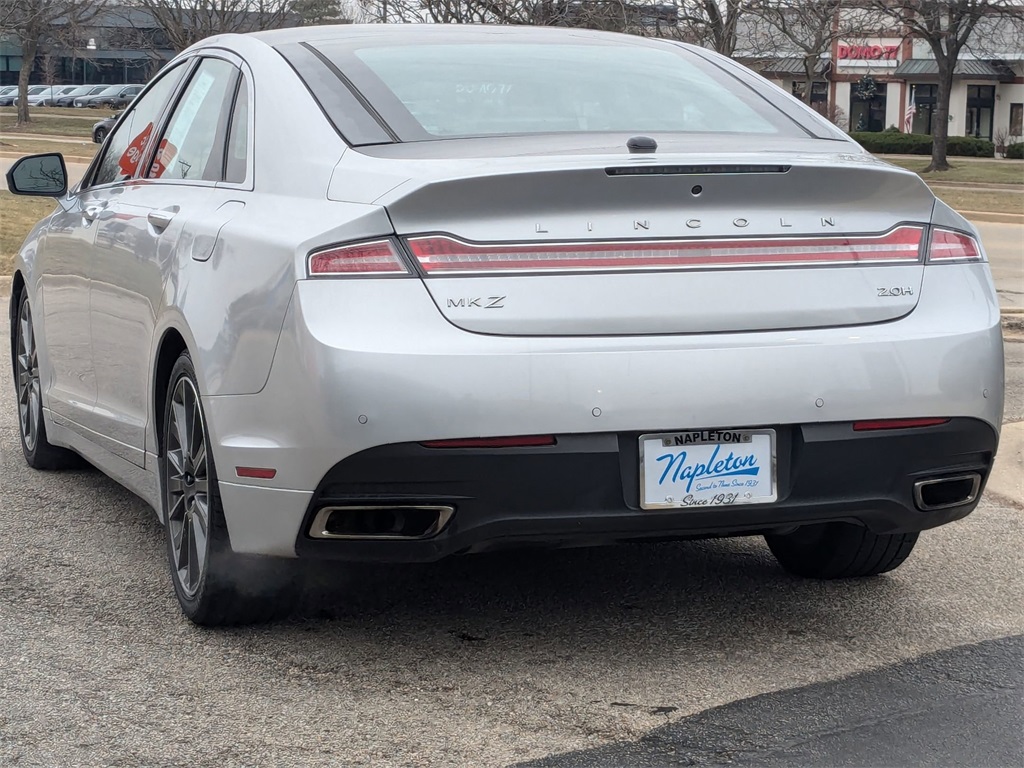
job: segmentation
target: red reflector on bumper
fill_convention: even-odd
[[[236,467],[236,475],[239,477],[262,479],[273,479],[276,475],[276,469],[270,468],[246,467]]]
[[[544,446],[556,444],[555,436],[549,435],[536,435],[529,436],[462,439],[442,440],[421,442],[422,446],[430,448],[488,448]]]
[[[914,428],[932,426],[948,423],[951,420],[947,418],[908,418],[904,419],[891,419],[860,421],[852,423],[854,431],[864,431],[898,429]]]

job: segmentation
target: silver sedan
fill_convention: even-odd
[[[80,455],[146,499],[164,524],[172,582],[185,615],[203,625],[261,620],[287,611],[300,585],[296,558],[419,562],[512,546],[573,546],[710,536],[763,535],[783,568],[814,579],[870,576],[894,569],[910,554],[920,531],[961,518],[976,506],[997,449],[1004,379],[999,314],[986,257],[973,226],[933,196],[917,175],[875,160],[830,123],[754,73],[709,51],[673,42],[574,30],[422,25],[308,28],[209,38],[172,60],[116,123],[81,183],[69,192],[61,156],[23,158],[7,175],[13,193],[56,196],[58,207],[31,231],[17,259],[11,303],[13,356],[24,457],[37,469],[59,468]]]

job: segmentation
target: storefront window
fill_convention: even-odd
[[[1024,103],[1014,103],[1010,105],[1009,122],[1009,135],[1018,138],[1024,135]]]
[[[992,140],[992,128],[995,99],[995,86],[967,85],[966,117],[966,128],[965,135]]]
[[[914,85],[912,94],[916,108],[912,124],[912,133],[923,134],[932,134],[932,121],[938,90],[936,85]]]
[[[885,129],[886,105],[886,89],[883,84],[870,99],[863,98],[856,87],[851,88],[850,109],[850,120],[849,124],[854,131],[872,131],[877,132]]]
[[[823,81],[816,81],[812,83],[811,106],[821,112],[825,112],[828,100],[828,84]],[[792,95],[797,98],[803,101],[806,87],[806,81],[794,81],[792,84]]]

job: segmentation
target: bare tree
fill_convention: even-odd
[[[17,116],[17,125],[22,126],[31,122],[27,99],[29,78],[35,66],[41,45],[55,27],[69,27],[86,23],[96,16],[103,8],[105,0],[4,0],[0,16],[0,30],[17,36],[21,44],[22,58],[18,84],[19,90]]]
[[[314,25],[335,22],[345,18],[347,14],[338,0],[293,0],[293,10],[300,19],[303,25]]]
[[[805,86],[802,98],[809,107],[812,103],[813,82],[821,73],[821,64],[835,42],[842,39],[850,40],[879,29],[877,14],[868,13],[841,0],[764,0],[752,9],[752,15],[759,23],[760,39],[769,44],[772,49],[793,51],[802,63]]]
[[[295,0],[137,0],[134,6],[148,12],[152,17],[154,24],[165,32],[171,48],[180,51],[209,36],[225,33],[242,33],[260,30],[299,25],[302,19],[295,10]]]
[[[670,2],[663,3],[622,0],[359,0],[362,13],[359,20],[373,22],[416,22],[559,26],[590,28],[654,36],[680,37],[679,9]]]
[[[679,24],[686,32],[685,37],[692,42],[705,45],[726,56],[733,56],[737,49],[740,25],[752,4],[751,0],[689,0],[681,4],[679,11]]]
[[[1024,16],[1024,6],[1017,0],[898,0],[870,0],[870,6],[899,23],[908,37],[919,38],[927,43],[936,61],[938,73],[938,83],[935,108],[933,114],[933,137],[931,161],[925,172],[950,170],[947,157],[950,99],[955,72],[962,53],[968,49],[972,37],[980,23],[1001,20],[1017,25]]]

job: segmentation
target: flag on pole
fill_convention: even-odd
[[[905,112],[904,121],[904,133],[912,133],[912,127],[913,119],[916,113],[915,90],[913,86],[911,88],[910,98]]]

